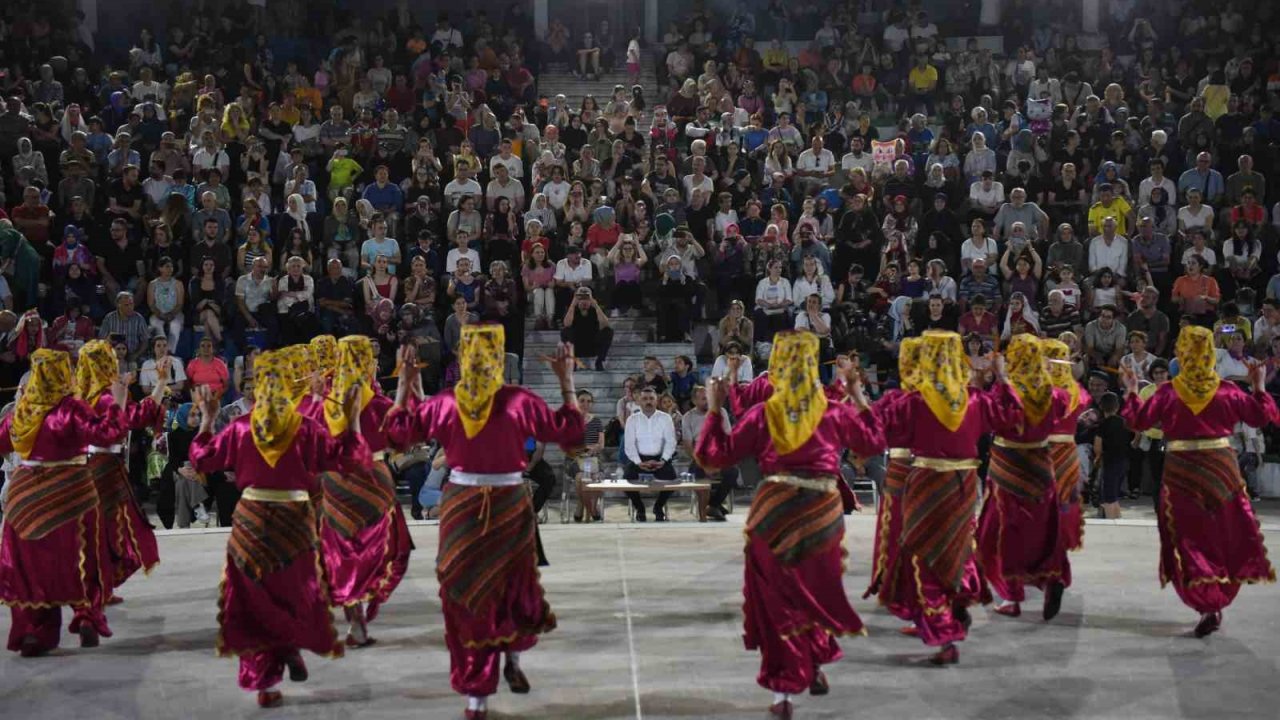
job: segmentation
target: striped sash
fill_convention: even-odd
[[[345,538],[352,538],[360,531],[380,520],[391,508],[395,502],[395,484],[391,473],[385,462],[376,462],[371,467],[371,472],[364,474],[342,473],[325,473],[320,476],[320,482],[323,488],[323,498],[321,505],[323,521]]]
[[[1188,496],[1210,513],[1214,513],[1236,493],[1242,491],[1245,487],[1240,474],[1235,451],[1230,448],[1209,449],[1167,453],[1165,463],[1163,478],[1164,485],[1170,489]]]
[[[905,487],[906,480],[911,468],[911,460],[907,458],[892,458],[888,460],[884,482],[884,494],[900,497]]]
[[[98,496],[91,478],[83,466],[19,466],[11,475],[5,522],[13,527],[22,540],[38,540],[97,506]]]
[[[1031,503],[1042,502],[1047,491],[1056,491],[1054,469],[1047,447],[1022,449],[992,445],[988,479],[1003,491],[1021,500]]]
[[[246,499],[242,497],[236,507],[232,520],[232,529],[227,550],[229,559],[250,579],[256,581],[287,566],[296,558],[316,548],[313,508],[309,502],[266,502]]]
[[[944,471],[915,466],[908,477],[904,500],[902,545],[904,554],[917,555],[941,581],[957,592],[961,587],[966,565],[974,551],[974,519],[979,501],[975,469]]]
[[[1057,489],[1058,501],[1063,504],[1068,504],[1077,500],[1077,491],[1081,474],[1081,465],[1075,442],[1050,442],[1049,447],[1050,457],[1052,461]]]
[[[523,567],[532,567],[536,564],[535,519],[529,494],[524,485],[504,486],[465,486],[449,483],[440,502],[441,509],[437,574],[441,589],[449,599],[474,613],[500,598],[512,573]]]
[[[128,478],[122,461],[119,457],[105,453],[94,453],[89,455],[86,465],[88,474],[92,479],[97,490],[99,502],[104,514],[109,515],[122,505],[131,501],[131,491]]]
[[[764,541],[778,560],[785,565],[795,565],[814,554],[824,551],[841,540],[843,528],[842,505],[839,493],[806,489],[783,483],[763,483],[757,490],[746,524],[745,532]]]

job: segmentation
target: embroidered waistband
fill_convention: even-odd
[[[1074,435],[1068,434],[1051,434],[1046,440],[1050,443],[1068,443],[1075,444],[1075,439]]]
[[[310,500],[310,494],[304,490],[277,490],[251,487],[243,491],[240,499],[263,502],[285,503],[292,502],[306,502]]]
[[[522,484],[523,480],[521,472],[497,473],[476,473],[454,470],[450,473],[449,482],[459,485],[468,486],[509,486]]]
[[[915,457],[912,463],[912,467],[922,468],[940,471],[953,471],[977,469],[981,463],[976,459],[954,459],[919,457]]]
[[[1027,442],[1012,441],[1002,437],[996,436],[993,442],[994,445],[1010,449],[1030,449],[1043,448],[1047,446],[1047,441]]]
[[[837,478],[822,476],[809,478],[786,475],[770,475],[765,478],[765,482],[784,484],[803,489],[827,492],[835,492],[837,488]]]
[[[908,448],[889,448],[888,453],[888,457],[891,459],[910,459],[912,456],[912,451]]]
[[[123,444],[116,444],[108,446],[102,446],[90,445],[86,448],[89,454],[120,454],[124,449]]]
[[[80,455],[62,460],[37,460],[23,459],[19,460],[19,465],[27,467],[55,467],[85,465],[87,461],[87,455]]]
[[[1166,447],[1167,451],[1174,452],[1227,448],[1231,446],[1228,436],[1220,438],[1215,438],[1184,440],[1171,440],[1167,442]]]

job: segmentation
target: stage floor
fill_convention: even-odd
[[[1206,641],[1189,637],[1197,616],[1157,583],[1157,530],[1137,519],[1124,525],[1090,523],[1084,552],[1073,555],[1075,581],[1057,621],[1041,623],[1039,593],[1030,598],[1022,618],[1012,621],[979,608],[959,665],[941,669],[919,665],[927,650],[918,641],[896,633],[901,623],[865,600],[855,600],[870,636],[843,640],[846,659],[827,668],[832,693],[824,698],[799,697],[796,718],[996,719],[1001,718],[1257,718],[1278,716],[1279,590],[1273,586],[1247,587],[1227,614],[1223,630]],[[176,532],[161,536],[162,565],[148,578],[138,577],[121,590],[127,602],[108,611],[115,634],[97,649],[81,651],[74,637],[64,634],[64,649],[47,658],[24,660],[7,651],[0,659],[0,717],[49,719],[298,718],[458,718],[464,702],[451,692],[433,562],[437,539],[436,526],[419,523],[412,528],[417,547],[408,577],[372,629],[380,643],[333,661],[307,656],[312,678],[305,685],[285,685],[286,705],[264,712],[236,684],[236,663],[214,657],[215,601],[226,535],[217,531]],[[740,507],[729,524],[544,525],[543,538],[553,565],[542,576],[560,626],[523,658],[534,692],[522,697],[501,691],[490,700],[491,718],[586,719],[763,718],[771,696],[756,685],[757,655],[743,650],[741,638],[742,521],[746,509]],[[874,518],[863,515],[848,518],[846,589],[856,599],[866,586]],[[1273,542],[1280,537],[1280,523],[1265,521]],[[0,632],[7,636],[10,618],[1,614]],[[686,505],[672,501],[682,519]]]

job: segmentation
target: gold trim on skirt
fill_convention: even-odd
[[[992,443],[996,446],[1011,449],[1034,449],[1047,447],[1047,441],[1027,442],[1013,441],[997,435]]]
[[[310,494],[304,490],[279,490],[250,487],[242,492],[241,499],[263,502],[285,503],[290,502],[306,502],[310,500]]]
[[[825,477],[805,478],[787,475],[770,475],[765,478],[765,482],[785,484],[798,488],[826,492],[837,492],[837,480],[833,477]]]
[[[976,469],[981,465],[977,459],[955,459],[916,457],[912,463],[912,467],[923,468],[943,472],[950,472]]]
[[[1226,448],[1230,447],[1230,442],[1228,437],[1215,438],[1184,440],[1171,440],[1166,443],[1166,450],[1170,452],[1180,452],[1191,451]]]

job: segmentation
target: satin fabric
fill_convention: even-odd
[[[1275,582],[1276,574],[1268,559],[1259,522],[1236,471],[1237,488],[1225,503],[1210,513],[1193,497],[1165,483],[1161,487],[1157,521],[1161,541],[1160,562],[1161,586],[1172,584],[1182,602],[1199,613],[1219,612],[1231,604],[1243,584]],[[1204,451],[1176,452],[1181,460],[1196,465]],[[1172,459],[1166,459],[1166,476]]]
[[[1178,375],[1172,379],[1170,384],[1180,399],[1193,414],[1199,415],[1215,397],[1221,381],[1216,369],[1216,353],[1214,333],[1206,328],[1189,325],[1182,328],[1176,342],[1175,351],[1180,367]]]
[[[121,502],[103,507],[102,519],[103,541],[109,550],[112,563],[110,577],[114,587],[120,587],[140,569],[149,574],[160,561],[158,546],[153,527],[141,510],[134,495],[123,458],[114,454],[97,453],[89,457],[88,464],[101,498],[124,498]],[[163,420],[163,409],[149,397],[141,401],[129,403],[122,414],[126,425],[133,431],[158,425]],[[94,410],[102,416],[113,406],[109,393],[100,393],[94,405]]]
[[[1277,420],[1277,411],[1274,399],[1267,393],[1250,394],[1231,383],[1222,383],[1214,396],[1200,412],[1194,413],[1181,399],[1170,382],[1159,387],[1149,400],[1144,402],[1134,395],[1127,395],[1121,409],[1121,414],[1132,430],[1140,432],[1159,424],[1167,441],[1225,437],[1231,435],[1237,422],[1242,422],[1253,427],[1260,427]]]
[[[1060,494],[1058,509],[1059,542],[1068,551],[1077,551],[1082,549],[1085,526],[1080,488],[1080,479],[1081,467],[1076,444],[1072,442],[1051,442],[1049,447],[1051,460],[1053,461],[1055,477],[1060,489],[1067,483],[1073,488],[1069,499],[1063,503]]]
[[[768,400],[773,392],[773,383],[767,370],[747,384],[738,384],[730,383],[728,390],[729,409],[735,417],[740,416],[752,407]],[[842,402],[847,398],[842,380],[837,380],[830,384],[823,386],[823,390],[829,402],[836,403]]]
[[[923,398],[914,393],[907,395],[903,401],[895,406],[897,421],[900,425],[909,425],[912,429],[906,446],[918,457],[964,460],[976,459],[979,439],[989,433],[1017,433],[1023,421],[1021,404],[1015,393],[1005,383],[997,383],[990,389],[985,391],[974,388],[969,389],[968,409],[959,427],[952,433],[936,417]],[[898,442],[898,435],[892,435],[896,447]]]
[[[7,421],[8,445],[23,458],[31,458],[33,450],[48,423],[46,417],[52,414],[74,390],[69,354],[41,348],[32,353],[30,376]]]
[[[494,396],[491,413],[482,430],[473,438],[467,437],[458,414],[453,390],[445,390],[420,403],[411,410],[391,413],[384,424],[387,441],[391,446],[402,449],[420,441],[438,440],[446,451],[451,469],[476,473],[497,473],[522,472],[528,464],[524,444],[530,436],[540,442],[559,444],[567,450],[580,444],[585,431],[581,413],[572,407],[562,406],[553,412],[542,398],[522,387],[508,385],[498,389]]]
[[[822,418],[828,402],[819,377],[818,357],[819,343],[817,336],[809,332],[783,332],[775,336],[771,360],[774,370],[769,374],[774,391],[765,402],[765,417],[773,445],[780,454],[788,454],[800,448],[813,434]]]
[[[885,586],[895,586],[899,581],[897,576],[902,570],[902,565],[899,561],[901,550],[901,537],[903,525],[903,491],[906,479],[910,472],[910,460],[890,457],[887,464],[883,492],[881,496],[874,542],[871,581],[862,598],[877,595],[882,606],[899,619],[910,621],[913,615],[909,607],[903,603],[891,601],[882,590]]]
[[[695,456],[703,468],[733,467],[749,456],[756,457],[763,475],[795,475],[840,477],[840,459],[845,448],[862,458],[884,451],[884,438],[873,412],[864,412],[849,404],[830,403],[813,433],[797,450],[781,455],[771,440],[764,404],[755,405],[743,415],[730,433],[725,430],[720,417],[709,417],[695,445]]]
[[[274,490],[304,490],[309,492],[317,488],[316,477],[320,472],[335,470],[358,472],[367,469],[372,461],[368,445],[361,436],[348,433],[337,439],[331,438],[319,421],[304,419],[290,446],[284,451],[274,468],[268,465],[256,448],[250,427],[250,416],[242,415],[234,420],[216,436],[206,432],[197,434],[189,448],[189,459],[198,473],[210,473],[228,469],[234,470],[236,486],[242,490],[252,487]]]
[[[345,606],[368,602],[370,606],[365,619],[371,622],[376,614],[376,608],[387,601],[406,573],[411,551],[415,549],[400,505],[396,504],[377,521],[363,528],[349,539],[324,522],[320,523],[320,539],[324,564],[327,571],[332,604]],[[361,474],[362,481],[374,481]]]
[[[1030,584],[1042,590],[1055,581],[1070,586],[1070,568],[1065,549],[1060,540],[1060,516],[1058,499],[1048,448],[1017,449],[993,446],[985,500],[977,532],[978,559],[984,573],[997,594],[1006,600],[1020,602],[1025,601],[1025,587]],[[1011,466],[1034,464],[1043,465],[1047,472],[1028,476],[1047,481],[1037,487],[1038,495],[1030,499],[1009,491],[992,477],[1006,463]]]

